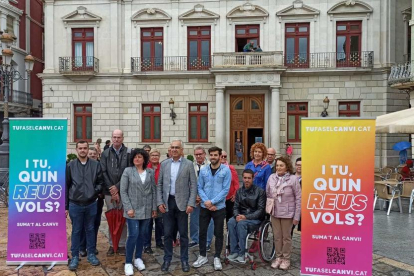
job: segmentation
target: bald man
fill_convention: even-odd
[[[273,148],[268,148],[267,151],[267,161],[271,167],[272,168],[272,172],[274,172],[275,163],[276,155],[276,150]]]

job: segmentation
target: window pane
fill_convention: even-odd
[[[190,106],[190,112],[197,112],[197,106]]]
[[[151,107],[149,106],[144,106],[144,112],[150,112],[151,111]]]
[[[94,33],[92,32],[87,32],[86,35],[86,37],[93,37],[94,35]]]
[[[150,37],[151,36],[151,32],[143,32],[143,36],[146,37]]]
[[[92,106],[86,106],[85,108],[86,112],[91,113],[92,113]]]
[[[76,106],[75,108],[75,112],[78,113],[82,113],[83,111],[83,106]]]
[[[236,110],[242,110],[243,108],[243,101],[241,100],[236,104],[235,109]]]
[[[160,106],[154,106],[153,108],[154,110],[152,111],[156,112],[160,112]]]
[[[347,116],[343,114],[339,114],[339,117],[347,117]]]
[[[293,27],[287,27],[286,30],[287,33],[290,33],[295,32],[295,28]]]
[[[299,139],[301,139],[301,125],[302,121],[301,118],[305,118],[307,116],[299,116]]]
[[[163,53],[162,42],[155,42],[155,57],[158,58],[162,58]]]
[[[190,138],[193,139],[197,139],[197,117],[195,116],[191,116],[190,119]]]
[[[207,112],[208,111],[208,107],[205,105],[201,106],[200,107],[200,111],[203,112]]]
[[[305,38],[299,38],[299,53],[302,54],[306,54],[308,50],[308,38],[304,37]]]
[[[360,48],[359,50],[359,36],[351,36],[350,41],[351,45],[350,46],[350,51],[353,52],[359,52]]]
[[[306,111],[307,110],[307,106],[305,105],[299,105],[299,110],[302,111]]]
[[[197,36],[198,32],[196,31],[191,31],[190,30],[189,35],[192,35]]]
[[[342,111],[346,111],[347,109],[347,105],[346,104],[343,104],[339,105],[339,110]]]
[[[208,126],[208,117],[206,116],[201,116],[200,121],[201,121],[200,124],[200,139],[207,139],[207,134],[208,130],[207,132]]]
[[[346,57],[346,37],[344,36],[337,36],[337,61],[345,61]]]
[[[86,139],[92,139],[92,118],[93,117],[90,116],[86,117]]]
[[[360,30],[360,25],[352,25],[351,24],[350,29],[355,31],[356,30]]]
[[[337,31],[346,31],[347,28],[346,25],[344,26],[337,26]]]
[[[295,116],[293,115],[289,115],[288,118],[288,139],[290,140],[294,140],[296,137],[295,128],[296,130],[295,121]]]
[[[190,41],[189,46],[190,50],[189,48],[189,53],[190,57],[197,57],[198,55],[198,41]]]
[[[82,134],[82,117],[78,116],[80,117],[76,117],[76,139],[83,139]]]
[[[243,29],[240,29],[236,30],[237,34],[244,34],[247,32]]]
[[[210,31],[208,30],[204,30],[200,32],[202,33],[200,34],[205,35],[210,35]]]
[[[290,111],[294,111],[295,109],[295,105],[288,105],[288,110]]]
[[[163,32],[155,32],[155,36],[159,36],[157,37],[162,36],[163,36]]]
[[[299,32],[307,32],[308,31],[308,27],[299,27]]]
[[[143,42],[142,45],[143,50],[142,48],[143,57],[146,58],[150,58],[151,56],[151,43],[149,42]]]
[[[210,41],[206,40],[205,40],[201,42],[201,55],[204,57],[206,57],[210,55]]]
[[[351,104],[350,106],[350,110],[353,111],[358,111],[359,109],[359,108],[358,104]]]
[[[154,119],[154,139],[160,139],[161,137],[161,131],[160,133],[161,127],[161,121],[160,116],[155,116]]]
[[[259,106],[256,101],[252,100],[251,103],[251,108],[252,110],[256,110],[260,109]]]
[[[287,63],[294,63],[295,57],[295,39],[293,38],[286,38],[286,59]]]
[[[258,33],[258,29],[250,29],[249,32],[251,34],[257,34]]]
[[[76,37],[82,37],[82,33],[78,32],[75,32],[74,35]]]
[[[150,117],[146,116],[145,118],[144,116],[144,139],[151,139],[151,130],[150,121]]]

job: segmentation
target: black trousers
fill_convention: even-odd
[[[234,202],[233,202],[229,199],[230,200],[226,200],[225,205],[226,203],[226,226],[228,222],[234,215],[233,208],[234,210]]]
[[[163,214],[164,232],[164,261],[171,261],[173,253],[173,242],[176,238],[176,232],[173,230],[177,227],[180,234],[180,247],[181,261],[189,262],[188,261],[188,214],[184,211],[180,211],[178,208],[174,197],[170,195],[168,201],[168,212]]]
[[[214,257],[220,258],[220,256],[223,246],[223,232],[224,222],[226,215],[226,210],[225,208],[215,211],[211,211],[205,208],[201,207],[199,219],[199,240],[200,256],[206,256],[207,236],[208,227],[212,218],[214,222],[215,249],[215,253]]]

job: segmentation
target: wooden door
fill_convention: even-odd
[[[230,144],[230,162],[235,163],[237,159],[235,149],[235,143],[237,138],[240,138],[243,146],[243,161],[245,165],[250,160],[249,153],[250,149],[247,142],[248,140],[248,129],[251,128],[264,129],[264,95],[230,95],[230,127],[231,131]]]

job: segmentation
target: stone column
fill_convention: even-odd
[[[216,87],[216,116],[215,120],[216,124],[216,146],[220,147],[224,147],[225,143],[225,115],[224,94],[224,88],[222,87]]]
[[[270,129],[270,142],[271,147],[275,149],[278,155],[279,153],[280,155],[280,87],[271,87],[271,108]]]
[[[115,73],[117,73],[119,68],[118,67],[118,58],[120,57],[120,53],[118,45],[120,45],[120,32],[118,26],[119,28],[118,7],[118,0],[111,0],[110,3],[110,34],[111,38],[110,43],[110,72]]]
[[[45,55],[45,66],[44,73],[54,73],[54,47],[55,43],[54,38],[54,0],[46,0],[44,6],[44,12],[45,24],[44,22],[45,37],[44,46],[45,48],[44,52],[48,54]]]

